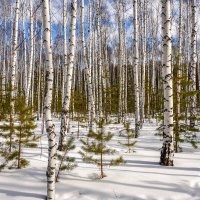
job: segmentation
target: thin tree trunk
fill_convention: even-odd
[[[58,150],[62,151],[65,140],[65,138],[67,130],[69,123],[69,113],[71,97],[72,80],[73,76],[72,75],[74,66],[75,54],[76,30],[76,26],[77,8],[77,0],[72,0],[71,9],[72,9],[71,24],[70,46],[68,58],[68,68],[66,80],[66,91],[64,100],[63,104],[61,120],[61,124],[60,133]]]
[[[196,75],[197,57],[197,24],[196,7],[197,5],[196,0],[192,0],[192,25],[191,42],[191,63],[190,67],[189,76],[191,83],[190,90],[191,92],[195,92],[196,90]],[[190,96],[190,127],[192,127],[192,129],[195,125],[196,111],[196,94],[194,94]]]
[[[13,34],[13,41],[12,54],[12,58],[11,75],[11,94],[10,111],[10,126],[14,126],[13,122],[14,120],[14,113],[15,115],[14,108],[15,99],[16,81],[16,74],[17,56],[17,51],[18,35],[19,17],[19,2],[20,1],[16,0],[15,11],[15,18]],[[12,141],[12,136],[13,132],[11,130],[10,135],[10,141]],[[10,150],[11,152],[11,147]],[[11,146],[11,143],[10,144]]]
[[[64,54],[64,63],[62,73],[63,73],[62,80],[62,103],[63,105],[65,94],[65,90],[66,92],[65,87],[66,78],[67,70],[67,38],[66,31],[67,15],[67,0],[63,0],[63,26],[64,42],[64,46],[63,44],[64,50],[63,48]]]
[[[38,92],[37,90],[38,96],[38,104],[37,119],[39,120],[41,113],[41,76],[42,60],[42,55],[43,43],[42,38],[43,40],[42,34],[43,36],[43,29],[41,24],[41,30],[39,31],[41,31],[40,35],[41,33],[40,38],[40,47],[39,58],[38,73]]]
[[[26,52],[27,54],[26,50],[27,52],[26,45],[26,36],[25,21],[24,23],[25,19],[24,20],[25,16],[25,12],[26,14],[25,9],[25,3],[23,3],[22,8],[22,23],[23,39],[23,48],[24,64],[24,83],[23,88],[24,86],[24,91],[26,94],[27,90],[27,56]]]
[[[86,48],[84,32],[84,25],[85,27],[84,18],[84,0],[81,0],[81,25],[82,31],[81,29],[82,42],[83,60],[85,68],[86,78],[86,80],[88,88],[88,101],[89,119],[89,126],[91,130],[92,128],[92,123],[94,116],[94,101],[92,87],[91,76],[90,61],[91,57],[90,52],[89,50],[88,58],[89,64],[87,61],[86,52]]]
[[[181,89],[180,80],[181,74],[182,56],[182,0],[180,0],[179,3],[179,44],[178,49],[179,47],[178,62],[177,74],[176,81],[176,90],[177,88],[176,97],[177,97],[176,99],[177,103],[175,113],[175,122],[176,120],[175,126],[175,130],[174,128],[175,134],[175,152],[178,152],[178,148],[179,132],[180,131],[179,128],[180,109],[180,93]]]
[[[102,79],[102,54],[101,37],[101,25],[100,14],[101,16],[100,9],[101,9],[100,0],[98,0],[97,11],[97,37],[98,49],[97,53],[98,57],[98,66],[99,70],[97,71],[99,71],[98,76],[98,92],[99,100],[98,98],[99,112],[99,117],[101,118],[103,117],[103,113],[102,96],[103,96],[102,91],[102,84],[103,86]]]
[[[34,30],[33,25],[33,17],[32,4],[32,0],[30,0],[30,62],[28,74],[27,81],[26,95],[25,96],[26,105],[28,105],[28,101],[31,93],[30,91],[31,87],[32,76],[33,70],[33,59],[34,43],[34,39],[33,34]]]
[[[143,34],[142,41],[142,56],[143,54],[142,61],[141,78],[141,91],[142,89],[141,94],[142,92],[141,96],[142,100],[141,98],[141,116],[140,118],[141,126],[144,122],[144,114],[145,98],[145,84],[146,78],[145,80],[146,72],[146,16],[147,4],[146,0],[144,0],[144,4],[143,7],[144,11],[142,24],[142,36]]]
[[[3,54],[3,62],[2,77],[2,90],[3,102],[5,102],[6,88],[6,39],[7,41],[6,32],[7,28],[6,23],[6,13],[7,15],[6,8],[6,1],[4,0],[4,39]]]
[[[137,137],[139,133],[140,122],[139,121],[139,92],[138,75],[138,71],[139,53],[138,35],[138,14],[137,12],[138,2],[137,0],[133,0],[134,19],[133,22],[134,20],[134,81],[135,99],[135,133]]]
[[[123,71],[124,73],[123,66],[123,34],[122,17],[122,6],[120,1],[117,1],[117,8],[118,20],[118,24],[119,40],[119,51],[118,60],[119,76],[119,108],[118,113],[119,117],[118,118],[119,122],[121,122],[123,113],[123,102],[124,98],[123,93]]]

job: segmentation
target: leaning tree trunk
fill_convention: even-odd
[[[68,57],[68,68],[66,80],[66,91],[64,100],[63,105],[62,111],[61,122],[60,134],[58,150],[62,151],[64,143],[68,125],[69,125],[69,113],[71,97],[72,79],[73,70],[74,66],[75,54],[75,50],[76,32],[76,25],[77,7],[77,0],[72,0],[71,8],[72,10],[71,22],[71,26],[70,31],[71,29],[70,43],[70,47]]]
[[[45,85],[46,83],[45,92],[45,98],[44,109],[46,125],[46,130],[48,137],[48,161],[47,174],[46,172],[47,178],[47,200],[54,200],[55,198],[55,180],[56,160],[56,135],[54,129],[54,125],[52,121],[51,110],[52,100],[53,80],[53,64],[52,57],[51,40],[50,31],[51,33],[50,26],[49,5],[49,1],[47,0],[43,0],[43,15],[44,33],[45,31],[44,38],[44,42],[46,54],[46,78]]]
[[[189,74],[189,78],[191,82],[190,90],[191,92],[195,92],[196,90],[196,75],[197,57],[197,22],[196,11],[196,7],[197,5],[196,0],[192,0],[192,26],[191,43],[191,62]],[[192,129],[195,125],[196,111],[196,94],[194,94],[190,96],[190,127],[192,127]]]
[[[174,140],[173,135],[173,89],[172,80],[171,59],[171,55],[172,51],[171,46],[171,5],[170,0],[162,0],[162,65],[163,75],[164,85],[163,83],[164,91],[164,117],[163,138],[163,145],[161,150],[160,163],[162,165],[169,166],[173,166],[174,147],[173,140]]]
[[[137,137],[139,133],[139,130],[140,124],[139,119],[139,92],[138,75],[138,69],[139,55],[139,51],[138,34],[138,14],[137,12],[138,2],[137,0],[133,0],[133,4],[134,18],[134,51],[134,81],[135,99],[135,133]]]

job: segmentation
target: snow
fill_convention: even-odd
[[[56,185],[56,200],[110,200],[114,199],[121,200],[200,200],[200,149],[195,150],[188,144],[183,144],[183,152],[175,154],[174,163],[175,167],[166,167],[158,165],[162,142],[160,136],[155,135],[157,126],[155,121],[150,123],[146,121],[138,139],[135,148],[136,153],[126,153],[126,148],[119,144],[119,140],[125,139],[119,136],[119,131],[123,129],[123,125],[117,124],[111,124],[106,126],[106,130],[116,134],[109,146],[118,151],[118,155],[122,155],[126,161],[125,165],[105,168],[106,177],[101,180],[97,179],[99,172],[98,168],[91,164],[83,163],[81,158],[78,152],[81,147],[79,138],[76,141],[76,149],[70,154],[76,157],[76,161],[79,166],[71,172],[61,172],[60,180]],[[30,161],[30,167],[20,170],[3,170],[0,174],[0,200],[34,200],[45,199],[46,195],[46,178],[45,174],[47,162],[47,135],[43,134],[39,143],[39,147],[35,149],[24,149],[23,156]],[[71,132],[77,132],[77,122],[71,122]],[[86,127],[80,127],[80,134],[82,138],[87,132]],[[41,123],[39,120],[36,133],[41,135]],[[60,120],[55,121],[57,135],[59,132]],[[132,119],[132,128],[134,123]]]

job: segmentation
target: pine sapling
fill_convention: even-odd
[[[110,161],[105,161],[105,156],[108,155],[113,155],[117,152],[116,151],[107,147],[108,142],[110,142],[112,140],[113,136],[113,134],[109,132],[107,133],[105,132],[104,127],[104,120],[101,120],[98,125],[99,127],[97,131],[98,132],[95,132],[91,130],[89,132],[87,135],[87,139],[85,140],[81,140],[82,144],[83,144],[82,148],[82,152],[81,150],[80,153],[84,161],[88,163],[92,163],[96,165],[100,168],[100,174],[99,178],[103,179],[106,175],[104,173],[104,166],[108,166],[117,165],[123,164],[124,162],[123,158],[121,156],[115,159],[113,159],[109,162]]]
[[[126,141],[125,143],[121,142],[119,142],[119,143],[128,148],[128,153],[135,152],[133,149],[133,148],[136,143],[136,141],[133,141],[134,136],[135,138],[134,131],[134,130],[130,128],[130,123],[128,122],[124,124],[125,128],[125,134],[121,135],[121,136],[126,137]]]
[[[59,162],[56,178],[56,182],[58,182],[59,177],[60,173],[60,171],[70,171],[74,169],[77,165],[73,162],[75,162],[75,158],[68,155],[71,150],[75,149],[74,140],[75,140],[74,137],[70,137],[66,142],[66,143],[63,147],[63,152],[61,152],[57,153],[57,158]]]
[[[20,97],[16,100],[16,116],[13,122],[14,123],[7,123],[3,124],[0,128],[3,131],[2,136],[4,140],[3,144],[1,146],[0,153],[3,158],[4,156],[4,162],[1,166],[2,169],[10,163],[12,164],[8,168],[17,167],[18,169],[26,167],[29,163],[29,161],[22,157],[23,155],[23,149],[24,147],[33,148],[37,147],[37,142],[39,138],[38,136],[34,135],[33,131],[36,127],[35,123],[34,122],[35,118],[32,114],[32,108],[28,106],[25,105],[25,101],[24,98]],[[10,133],[12,129],[12,137],[10,137]]]

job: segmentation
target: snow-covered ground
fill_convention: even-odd
[[[79,166],[71,172],[61,172],[60,182],[56,183],[56,200],[109,200],[113,199],[120,200],[200,200],[200,149],[195,150],[188,144],[183,144],[183,152],[175,154],[174,167],[166,167],[158,165],[162,143],[159,136],[155,136],[157,126],[155,122],[151,123],[146,122],[137,141],[135,148],[135,153],[126,154],[126,148],[120,145],[118,141],[124,139],[119,136],[119,131],[123,129],[123,125],[116,124],[112,124],[106,127],[107,130],[115,134],[115,135],[109,147],[117,150],[119,155],[123,155],[123,157],[126,161],[126,165],[105,168],[106,177],[101,180],[95,178],[99,172],[98,168],[91,164],[83,163],[79,154],[80,146],[79,140],[76,141],[76,149],[70,154],[76,157],[76,161]],[[30,161],[30,167],[20,170],[5,170],[0,173],[0,200],[34,200],[45,199],[46,193],[46,178],[45,174],[47,163],[47,138],[45,133],[41,138],[38,149],[24,149],[24,157]],[[71,132],[77,132],[77,122],[72,122]],[[84,127],[79,129],[82,137],[86,134],[87,130]],[[36,131],[39,135],[41,132],[41,122],[38,122],[38,127]],[[56,126],[57,135],[59,130],[59,122],[57,119]]]

